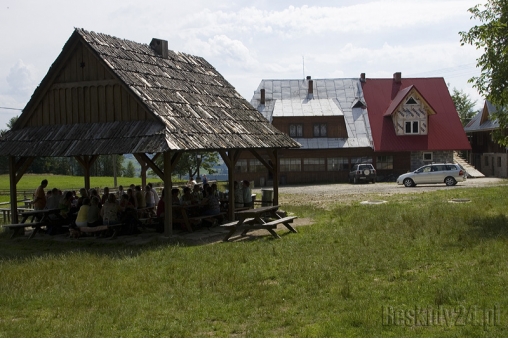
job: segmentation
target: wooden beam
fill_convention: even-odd
[[[171,176],[172,170],[172,162],[173,160],[169,151],[166,152],[164,152],[164,177],[163,182],[164,180],[164,201],[165,207],[164,212],[165,210],[164,219],[164,237],[172,237],[172,197],[171,193],[172,187],[172,180]]]
[[[271,153],[271,158],[273,157],[272,163],[273,165],[273,193],[274,191],[273,204],[278,206],[279,202],[278,198],[279,192],[279,178],[280,172],[279,159],[279,154],[277,149],[274,149]]]
[[[237,160],[238,162],[239,155],[241,151],[230,150],[227,153],[223,151],[219,151],[219,155],[220,154],[224,162],[228,168],[228,191],[230,192],[228,196],[228,203],[229,207],[228,214],[228,220],[235,220],[235,212],[234,214],[235,209],[234,188],[234,171]]]
[[[10,186],[11,218],[11,222],[15,224],[18,223],[17,206],[17,188],[16,173],[15,168],[16,170],[16,161],[14,156],[9,156],[9,168]]]
[[[132,155],[134,155],[141,167],[141,173],[142,185],[141,183],[143,190],[145,186],[146,188],[146,174],[148,166],[146,162],[142,156],[140,155],[143,153],[137,153]]]
[[[34,157],[22,157],[17,161],[15,165],[16,169],[15,168],[16,178],[16,184],[17,184],[25,173],[28,168],[32,163],[34,159]]]
[[[76,82],[54,83],[50,88],[50,90],[60,89],[75,88],[80,88],[94,86],[109,86],[120,85],[119,81],[115,79],[109,79],[105,80],[84,81]]]
[[[146,165],[154,171],[161,179],[162,180],[164,180],[164,173],[154,162],[155,158],[156,160],[157,155],[150,159],[147,155],[143,153],[139,153],[134,155],[138,161],[138,162],[142,161],[146,163]]]
[[[273,169],[272,165],[271,165],[255,150],[250,150],[253,155],[270,171],[274,170]]]
[[[84,171],[84,185],[87,192],[90,188],[90,169],[93,164],[97,159],[98,155],[89,156],[85,155],[86,156],[76,156],[74,157],[82,167]]]

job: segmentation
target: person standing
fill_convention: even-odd
[[[246,180],[243,180],[242,184],[243,188],[243,197],[244,207],[252,207],[252,194],[250,186],[250,182]]]
[[[154,196],[154,200],[155,206],[158,206],[159,200],[160,199],[158,194],[155,188],[153,188],[153,184],[151,183],[149,183],[148,186],[149,186],[151,191],[152,191]]]
[[[244,207],[243,195],[243,191],[237,181],[234,181],[234,192],[235,208],[239,208]]]
[[[45,179],[41,181],[41,185],[36,189],[34,195],[33,204],[34,210],[42,210],[45,208],[46,204],[46,195],[44,191],[48,184],[48,180]]]

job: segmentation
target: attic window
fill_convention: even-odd
[[[360,100],[358,100],[353,104],[352,108],[360,108],[365,109],[366,105]]]
[[[412,97],[411,97],[406,101],[406,105],[418,105],[418,104],[414,98]]]

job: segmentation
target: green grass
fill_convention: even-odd
[[[24,197],[31,199],[34,191],[40,184],[43,179],[48,179],[48,185],[47,189],[51,189],[55,187],[62,190],[70,190],[70,189],[78,191],[82,187],[84,187],[84,178],[79,176],[72,176],[54,175],[48,174],[44,175],[36,174],[25,174],[18,183],[17,186],[18,200],[24,199]],[[10,201],[8,194],[10,188],[9,184],[10,180],[8,175],[0,175],[0,203]],[[114,187],[114,182],[113,177],[90,177],[90,183],[91,187],[98,187],[102,188],[107,187]],[[117,177],[117,185],[122,185],[127,188],[130,184],[141,185],[141,178]],[[147,178],[147,183],[151,182],[156,185],[162,185],[161,179]],[[174,179],[173,184],[177,184],[183,182],[182,180]]]
[[[384,199],[389,201],[384,205],[336,204],[323,210],[312,207],[283,206],[286,211],[315,219],[315,225],[299,228],[297,234],[282,233],[282,240],[262,237],[255,241],[194,246],[169,242],[142,246],[93,243],[74,241],[63,243],[47,240],[8,239],[6,234],[0,234],[0,336],[5,337],[217,337],[463,337],[506,337],[508,298],[506,291],[508,276],[508,217],[506,187],[492,188],[447,190],[415,195],[395,195]],[[413,312],[420,309],[441,311],[441,323],[426,323]],[[497,321],[483,324],[483,309],[496,311]],[[450,198],[469,198],[473,202],[458,204],[447,203]],[[383,310],[395,310],[391,318]]]

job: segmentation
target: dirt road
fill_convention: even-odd
[[[407,188],[402,185],[398,185],[394,182],[369,183],[361,184],[333,184],[313,185],[291,186],[280,186],[279,191],[280,197],[278,202],[282,205],[286,204],[303,205],[310,204],[322,206],[332,202],[338,202],[351,203],[360,201],[385,197],[395,194],[411,194],[441,190],[452,190],[462,188],[470,188],[494,186],[508,186],[508,180],[496,178],[478,178],[474,179],[469,179],[454,186],[448,187],[443,184],[421,185],[415,187]],[[252,193],[261,193],[262,188],[255,188]]]

